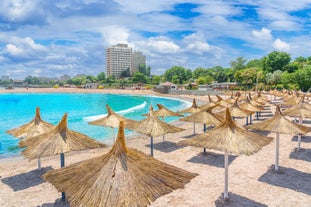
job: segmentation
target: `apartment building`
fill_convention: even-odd
[[[132,52],[132,48],[128,47],[128,45],[126,44],[118,44],[110,47],[106,49],[106,77],[113,76],[117,78],[119,78],[122,72],[123,71],[128,69],[129,70],[131,75],[133,75],[138,68],[140,64],[146,64],[146,57],[140,52]]]

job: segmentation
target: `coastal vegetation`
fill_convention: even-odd
[[[169,81],[179,85],[186,85],[188,89],[196,89],[195,85],[203,85],[215,82],[219,83],[224,82],[237,82],[238,86],[234,89],[240,90],[259,89],[257,90],[282,89],[286,89],[308,91],[311,86],[311,56],[307,57],[298,57],[292,60],[290,54],[284,52],[274,51],[259,59],[248,60],[243,57],[238,57],[230,62],[230,68],[225,68],[218,66],[208,68],[200,67],[193,70],[193,71],[182,66],[174,66],[166,70],[163,74],[157,75],[152,74],[151,66],[141,65],[137,71],[131,75],[128,69],[123,71],[120,78],[116,78],[112,76],[106,77],[104,71],[96,75],[79,75],[65,79],[59,79],[43,78],[28,76],[23,80],[24,84],[28,86],[43,86],[50,87],[56,85],[62,87],[68,85],[74,85],[78,87],[84,86],[91,83],[97,83],[102,87],[126,87],[130,85],[139,83],[153,85],[157,85],[162,82]],[[0,80],[0,85],[6,85],[13,82],[11,80]]]

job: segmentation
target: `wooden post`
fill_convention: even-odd
[[[153,138],[151,135],[150,140],[150,151],[151,149],[150,154],[153,158]]]
[[[277,131],[276,136],[276,147],[275,151],[276,149],[275,154],[276,152],[275,157],[275,170],[278,171],[279,169],[279,134]]]
[[[65,165],[65,160],[64,153],[61,153],[60,156],[60,165],[62,169]],[[66,192],[61,192],[61,200],[64,201],[65,201],[66,198],[65,193]]]
[[[41,162],[40,157],[37,159],[38,163],[38,170],[41,170]]]
[[[229,152],[225,151],[224,159],[225,175],[225,179],[224,194],[224,199],[227,200],[228,198],[228,159],[229,161],[228,157],[228,153]]]

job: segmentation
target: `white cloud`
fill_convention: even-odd
[[[15,41],[16,42],[7,44],[5,50],[8,55],[18,59],[30,58],[34,58],[34,59],[42,57],[47,51],[47,49],[43,46],[39,44],[36,44],[31,38],[27,37],[23,39],[15,39]]]
[[[273,44],[273,48],[276,50],[287,52],[290,50],[290,45],[285,42],[284,42],[279,39],[278,39],[274,41]]]
[[[105,43],[105,45],[109,46],[114,45],[118,43],[128,43],[129,33],[128,29],[125,28],[125,27],[114,25],[109,25],[111,26],[107,26],[101,29],[100,30],[103,36]]]
[[[150,38],[146,41],[141,41],[134,43],[140,48],[145,48],[145,50],[149,50],[152,54],[152,52],[166,54],[172,54],[177,53],[181,51],[181,48],[171,40],[169,38],[162,36],[158,36],[160,37],[152,37]]]
[[[278,21],[274,21],[268,26],[270,27],[274,29],[274,30],[291,31],[296,31],[301,29],[299,24],[294,21],[288,20],[276,20]]]
[[[259,39],[266,40],[270,40],[272,39],[271,30],[267,29],[264,27],[259,31],[253,30],[252,32],[253,36],[254,36]]]

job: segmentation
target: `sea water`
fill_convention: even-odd
[[[68,112],[68,129],[76,131],[85,134],[99,141],[106,143],[111,143],[113,134],[112,129],[110,128],[88,124],[88,122],[101,118],[107,115],[107,111],[105,105],[107,104],[118,114],[130,119],[141,120],[145,118],[144,114],[148,113],[150,105],[154,106],[154,110],[158,109],[156,104],[161,104],[173,111],[177,111],[187,107],[191,104],[182,100],[152,96],[128,95],[104,94],[77,94],[43,93],[37,94],[27,93],[13,94],[0,94],[0,157],[14,156],[20,154],[21,150],[17,145],[20,140],[11,135],[7,134],[5,131],[18,127],[31,121],[34,117],[36,107],[40,107],[41,117],[43,120],[56,125],[61,119],[64,114]],[[178,119],[177,117],[165,118],[166,122]],[[134,133],[127,130],[126,134]]]

